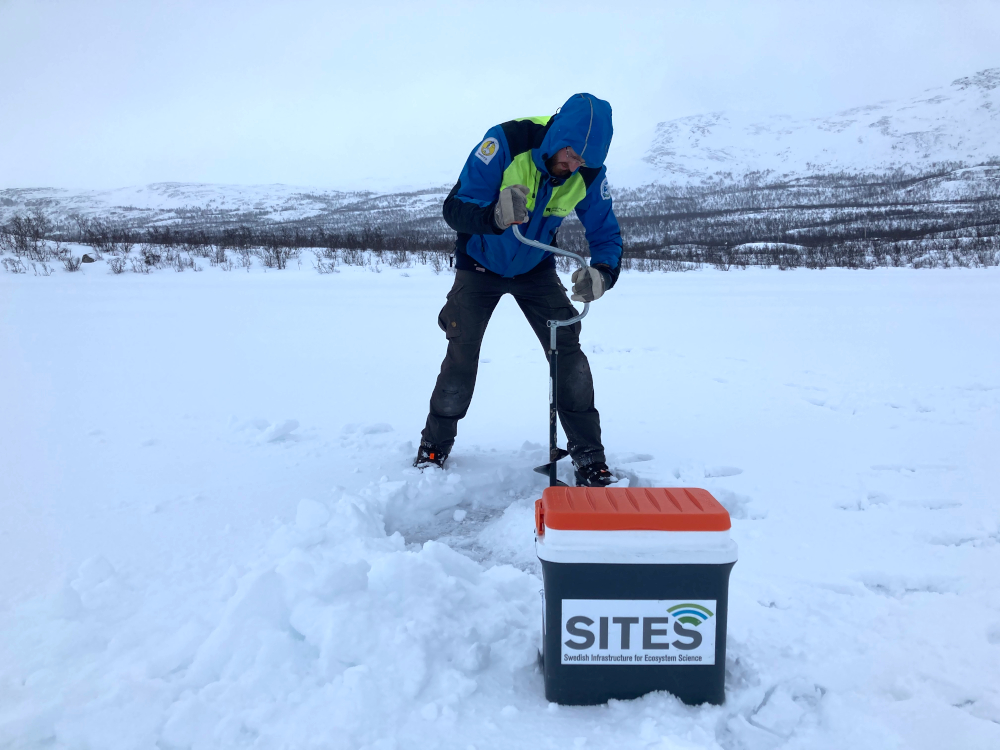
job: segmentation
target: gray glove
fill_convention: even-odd
[[[578,269],[572,274],[573,290],[572,301],[591,302],[601,297],[606,289],[606,280],[604,274],[598,269],[592,266]]]
[[[505,230],[512,224],[520,224],[528,221],[528,215],[526,207],[526,200],[529,190],[525,185],[516,184],[507,187],[501,191],[494,211],[494,222],[499,230]]]

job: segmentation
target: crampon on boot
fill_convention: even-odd
[[[416,468],[423,469],[433,465],[443,469],[444,463],[448,456],[447,452],[442,450],[435,446],[422,441],[419,447],[417,456],[413,463]]]
[[[602,462],[595,462],[579,467],[575,467],[575,484],[579,487],[606,487],[618,480],[610,471],[606,463]]]

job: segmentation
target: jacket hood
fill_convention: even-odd
[[[613,135],[611,104],[588,93],[580,93],[572,96],[552,119],[548,130],[538,150],[543,157],[550,157],[564,147],[571,146],[585,161],[587,167],[599,168],[604,164]]]

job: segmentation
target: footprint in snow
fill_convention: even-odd
[[[809,714],[816,713],[827,690],[819,685],[796,681],[786,685],[777,685],[769,689],[761,702],[746,718],[749,724],[786,739],[790,739]]]
[[[989,533],[982,531],[978,532],[966,530],[942,531],[931,536],[926,540],[929,544],[940,546],[952,546],[956,547],[971,546],[975,547],[992,546],[1000,542],[1000,532]]]
[[[840,509],[850,511],[864,511],[876,506],[887,505],[890,501],[889,495],[879,492],[868,492],[863,498],[846,500],[841,502],[837,505]]]
[[[997,622],[988,627],[986,635],[989,643],[995,645],[1000,645],[1000,622]]]
[[[341,435],[355,435],[353,434],[366,435],[383,434],[393,432],[394,428],[390,424],[384,423],[362,424],[355,423],[345,424],[341,431]]]
[[[953,509],[961,507],[962,503],[954,500],[940,499],[924,499],[920,500],[905,501],[900,504],[910,507],[914,507],[932,511]]]
[[[870,467],[873,471],[889,471],[902,472],[904,471],[912,473],[916,471],[915,467],[899,464],[877,464]]]
[[[785,387],[796,388],[802,390],[814,391],[821,392],[825,392],[828,390],[826,388],[813,386],[802,385],[794,383],[784,383]]]
[[[742,474],[743,470],[740,468],[729,466],[706,466],[704,469],[704,478],[717,478],[734,476]]]
[[[640,453],[629,453],[616,458],[618,463],[635,463],[651,461],[655,458],[652,454]]]
[[[726,741],[721,743],[727,747],[777,748],[786,744],[798,731],[814,722],[827,691],[825,687],[800,679],[795,679],[788,682],[776,684],[767,689],[758,704],[749,711],[734,713],[726,718],[718,731]]]
[[[959,390],[978,392],[987,392],[1000,389],[1000,386],[990,385],[986,385],[979,383],[974,383],[968,386],[958,386]]]
[[[908,576],[879,572],[862,573],[858,578],[864,587],[873,593],[890,598],[900,599],[907,595],[920,594],[944,594],[957,592],[957,581],[953,578],[926,575],[922,576]]]
[[[278,442],[285,440],[294,441],[299,438],[292,433],[299,428],[299,420],[289,419],[273,423],[266,419],[260,418],[252,419],[242,422],[233,415],[229,420],[230,427],[237,432],[250,432],[252,442],[259,444]],[[142,444],[154,444],[156,440]]]

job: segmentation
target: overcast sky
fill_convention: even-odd
[[[720,109],[816,116],[885,99],[906,97],[1000,63],[1000,1],[748,2],[504,2],[245,2],[0,0],[0,186],[105,188],[164,181],[258,184],[274,183],[335,188],[425,186],[454,182],[467,154],[489,126],[514,117],[550,113],[575,91],[588,91],[612,102],[616,133],[608,166],[639,158],[658,121]]]

